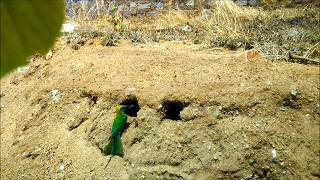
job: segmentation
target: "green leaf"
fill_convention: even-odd
[[[1,10],[0,14],[1,22],[1,48],[0,77],[1,77],[13,69],[27,63],[27,58],[34,53],[38,52],[43,54],[47,52],[53,44],[60,31],[64,18],[64,1],[62,0],[0,0]]]

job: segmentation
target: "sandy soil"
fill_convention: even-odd
[[[14,72],[1,79],[1,165],[1,179],[248,179],[320,179],[320,171],[319,122],[320,118],[319,85],[319,66],[304,65],[285,62],[272,62],[259,57],[247,60],[235,56],[237,52],[204,49],[199,46],[176,43],[166,43],[138,46],[123,43],[120,47],[102,47],[96,41],[77,50],[72,50],[69,46],[59,45],[55,50],[51,59],[36,58],[30,63],[28,72],[24,73]],[[115,105],[122,102],[129,103],[138,102],[141,109],[137,112],[137,117],[128,117],[128,127],[122,135],[125,151],[125,157],[114,157],[106,169],[105,167],[110,157],[103,154],[101,148],[107,143],[113,121]]]

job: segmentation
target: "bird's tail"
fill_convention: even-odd
[[[124,154],[123,149],[122,141],[120,135],[119,133],[117,136],[113,137],[112,136],[110,142],[106,145],[104,149],[104,153],[107,155],[114,155],[112,156],[117,155],[123,157]]]

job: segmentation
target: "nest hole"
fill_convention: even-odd
[[[179,120],[181,120],[180,113],[186,105],[184,102],[180,101],[164,101],[162,104],[161,113],[162,111],[163,117],[162,119]]]
[[[127,114],[128,116],[137,117],[137,113],[140,109],[139,102],[138,104],[138,99],[134,96],[130,96],[128,97],[123,101],[119,104],[123,105],[130,106],[132,107],[127,110]]]

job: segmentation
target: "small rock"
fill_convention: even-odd
[[[187,0],[186,2],[186,6],[190,8],[193,8],[194,6],[194,0]]]
[[[148,11],[151,7],[151,3],[140,3],[142,4],[139,3],[137,7],[137,10],[139,14],[144,14],[144,12]]]
[[[244,6],[248,5],[248,1],[246,0],[236,0],[235,3],[239,6]]]
[[[213,117],[216,119],[222,119],[223,117],[223,115],[221,111],[217,110],[213,112]]]
[[[51,92],[51,96],[52,100],[56,101],[56,102],[60,100],[61,96],[61,92],[60,94],[59,90],[52,90]]]
[[[254,6],[258,4],[258,0],[249,0],[249,3],[247,3],[251,6]]]
[[[252,174],[250,175],[249,175],[243,178],[240,179],[242,180],[249,180],[253,179],[254,175]]]
[[[161,1],[155,4],[156,10],[163,10],[164,8],[164,3],[162,3]]]
[[[3,102],[3,101],[0,100],[0,109],[4,108],[5,106]]]
[[[137,10],[138,12],[137,7],[137,3],[135,2],[130,2],[129,9],[129,10],[131,14],[132,15],[133,15],[137,14]]]
[[[124,17],[128,18],[132,16],[132,15],[131,11],[123,11],[122,13]]]
[[[276,149],[273,148],[272,151],[272,159],[275,160],[276,160],[277,156],[277,152]]]
[[[300,38],[303,33],[303,32],[295,28],[292,28],[288,30],[287,33],[288,37],[290,37],[294,39],[296,39]]]
[[[34,152],[31,153],[32,160],[33,159],[34,159],[38,156],[40,155],[41,150],[42,149],[38,147],[38,148],[35,149]]]
[[[24,66],[23,67],[19,67],[18,66],[17,71],[22,74],[27,74],[30,68],[28,67],[30,66]]]
[[[284,107],[280,107],[280,109],[281,111],[285,111],[285,108]]]
[[[147,12],[147,16],[150,17],[155,17],[156,16],[156,12],[152,11],[154,12]]]
[[[213,159],[216,160],[221,160],[222,154],[221,152],[215,152],[217,153],[213,154]]]
[[[40,105],[41,109],[45,109],[48,105],[48,103],[46,102],[41,102]]]
[[[48,60],[52,58],[53,57],[53,53],[52,50],[49,50],[49,51],[46,55],[45,59]]]
[[[59,169],[62,173],[65,169],[65,168],[64,164],[61,164],[59,167]]]
[[[184,32],[191,32],[192,30],[192,28],[188,25],[185,26],[181,28],[183,29],[181,29],[183,33]]]
[[[272,86],[273,85],[272,81],[268,80],[267,79],[266,83],[268,86]]]
[[[252,118],[253,117],[254,117],[256,113],[254,112],[256,111],[249,111],[248,114],[248,116]]]
[[[256,161],[254,159],[250,159],[249,162],[251,165],[255,163]]]
[[[29,158],[31,156],[31,152],[23,152],[21,156],[23,159]]]
[[[180,112],[180,116],[182,120],[191,120],[202,116],[202,113],[196,105],[191,105],[185,108]]]
[[[61,31],[67,33],[71,33],[79,26],[77,24],[69,23],[65,23],[65,25],[64,23]]]
[[[212,12],[210,9],[203,9],[201,13],[201,19],[207,19],[211,17],[213,13]]]
[[[36,148],[34,152],[37,153],[41,151],[41,148],[39,147],[37,148]]]
[[[290,93],[293,97],[296,97],[298,92],[297,91],[296,87],[292,87]]]

